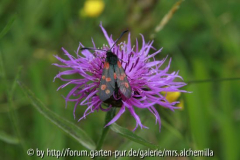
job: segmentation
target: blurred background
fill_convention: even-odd
[[[91,36],[99,47],[107,43],[99,26],[101,21],[107,31],[116,39],[124,29],[130,29],[133,44],[137,37],[141,43],[140,32],[145,36],[146,42],[151,40],[150,35],[155,34],[153,46],[157,49],[163,47],[162,52],[155,57],[160,60],[168,55],[172,60],[170,71],[180,70],[179,74],[183,77],[185,82],[189,83],[184,89],[192,92],[175,97],[181,101],[181,109],[174,112],[158,107],[162,122],[162,128],[160,133],[155,122],[154,116],[144,110],[136,110],[142,121],[149,129],[138,129],[134,132],[148,141],[158,144],[161,148],[181,150],[185,148],[202,149],[208,148],[214,151],[214,160],[225,159],[235,160],[240,159],[239,145],[240,139],[240,89],[239,80],[231,81],[215,81],[202,83],[194,82],[198,80],[240,77],[240,18],[240,4],[238,0],[221,1],[193,0],[187,0],[183,2],[163,29],[158,32],[154,31],[162,19],[177,1],[173,0],[134,0],[130,1],[124,0],[82,1],[52,0],[27,0],[23,1],[1,0],[0,5],[0,51],[1,61],[0,110],[0,159],[6,160],[19,159],[37,159],[36,155],[28,158],[25,148],[54,149],[72,148],[80,150],[85,148],[68,136],[60,129],[50,122],[36,110],[29,102],[19,86],[11,90],[16,75],[21,65],[22,67],[20,78],[47,107],[62,117],[83,128],[96,143],[103,127],[105,112],[92,113],[86,119],[79,122],[73,118],[73,111],[74,103],[68,103],[67,109],[62,95],[66,95],[72,86],[67,87],[57,92],[56,88],[64,83],[57,79],[53,84],[53,78],[61,69],[51,65],[57,62],[53,55],[64,57],[61,46],[73,54],[80,42],[87,46],[92,47]],[[110,131],[102,148],[111,150],[136,148],[148,149],[142,145],[132,142],[111,131]],[[130,114],[127,110],[116,123],[131,130],[135,127],[135,118],[128,118]],[[209,157],[195,157],[173,158],[167,157],[161,159],[209,159]],[[78,108],[75,118],[80,118],[86,108]],[[75,157],[66,157],[60,159],[80,159]],[[44,157],[44,159],[54,159],[56,158]],[[13,93],[9,98],[9,90]],[[6,81],[2,81],[5,75]],[[128,37],[124,36],[123,41]]]

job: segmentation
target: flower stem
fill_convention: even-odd
[[[238,78],[227,78],[213,79],[198,80],[196,80],[185,82],[189,84],[196,83],[202,83],[211,82],[215,82],[219,81],[217,82],[225,81],[240,80],[240,77],[236,77]]]
[[[109,126],[105,127],[103,129],[100,137],[97,144],[96,150],[100,150],[101,149],[104,142],[106,136],[109,130]],[[112,107],[111,110],[106,113],[105,121],[105,125],[104,126],[115,116],[116,108],[117,107]]]

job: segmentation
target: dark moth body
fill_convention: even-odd
[[[106,58],[110,65],[117,65],[118,57],[114,54],[113,53],[108,51],[107,53],[107,57]]]
[[[122,105],[122,99],[130,98],[132,93],[132,91],[131,86],[130,86],[126,75],[118,58],[111,50],[113,47],[118,41],[127,31],[127,30],[122,32],[119,38],[117,39],[109,50],[96,49],[85,47],[80,49],[82,50],[86,49],[91,50],[99,50],[106,51],[107,56],[105,60],[99,87],[99,98],[104,102],[108,104],[110,104],[114,107],[121,107]]]
[[[100,83],[99,92],[99,98],[103,101],[107,103],[111,103],[111,104],[120,100],[115,100],[113,96],[113,93],[118,99],[119,91],[120,90],[121,95],[127,98],[129,98],[131,97],[131,93],[132,91],[130,86],[126,75],[117,56],[113,53],[111,51],[107,51],[107,57],[106,57],[104,65],[101,79]]]

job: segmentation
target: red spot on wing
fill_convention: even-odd
[[[117,76],[115,72],[114,75],[114,79],[117,79]]]
[[[124,76],[122,75],[118,78],[122,81],[124,80]]]
[[[129,88],[129,85],[126,81],[124,84],[126,88]]]
[[[110,82],[111,80],[110,76],[109,78],[108,76],[106,79],[106,82]]]
[[[104,64],[104,69],[109,69],[109,64],[110,63],[106,62]]]
[[[120,69],[122,67],[120,61],[118,61],[117,64]]]
[[[107,89],[105,92],[107,94],[111,93],[109,92],[111,91]]]
[[[106,85],[101,85],[101,90],[105,90],[106,89]]]

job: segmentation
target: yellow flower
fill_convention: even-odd
[[[166,93],[167,93],[166,97],[167,101],[172,102],[177,101],[179,98],[181,94],[181,92],[166,92],[162,92],[164,96]],[[175,106],[182,108],[181,109],[185,108],[184,107],[184,103],[183,99],[180,99],[180,103]]]
[[[167,93],[166,98],[169,102],[174,102],[175,101],[180,97],[181,93],[181,92],[164,92],[164,95]]]
[[[80,12],[81,16],[93,17],[97,17],[98,16],[103,12],[105,4],[104,4],[103,0],[89,0],[85,1],[83,9]]]
[[[176,107],[179,107],[182,111],[184,108],[184,103],[183,99],[180,99],[180,103],[176,105],[178,106]]]

